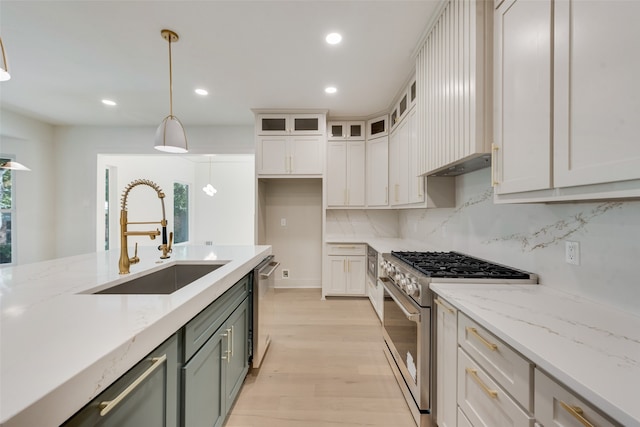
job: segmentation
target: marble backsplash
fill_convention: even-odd
[[[325,235],[330,236],[341,236],[359,238],[363,236],[371,236],[380,238],[387,237],[399,237],[399,230],[398,213],[394,210],[374,210],[330,209],[326,211],[325,231]]]
[[[588,298],[606,303],[640,316],[640,277],[635,271],[635,263],[640,261],[640,201],[612,201],[548,204],[494,205],[488,168],[456,177],[456,208],[405,210],[399,212],[399,237],[426,242],[443,250],[455,250],[529,271],[538,274],[540,283],[562,290],[580,294]],[[565,241],[579,242],[580,266],[565,263]]]

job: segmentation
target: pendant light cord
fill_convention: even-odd
[[[172,104],[173,102],[172,94],[172,59],[171,40],[171,36],[170,34],[168,38],[169,50],[169,67],[170,87],[170,116],[173,116]]]

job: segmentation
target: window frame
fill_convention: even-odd
[[[8,213],[10,216],[10,229],[8,234],[11,241],[10,244],[10,262],[2,262],[0,257],[0,266],[10,266],[16,264],[17,251],[16,246],[17,239],[16,238],[16,220],[17,216],[16,203],[16,176],[15,171],[8,169],[2,169],[2,174],[0,174],[0,178],[1,180],[5,173],[10,173],[11,188],[10,195],[11,207],[7,209],[0,206],[0,217]],[[10,155],[0,154],[0,160],[15,161],[15,156]],[[0,185],[2,185],[1,181]]]

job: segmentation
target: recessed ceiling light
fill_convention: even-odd
[[[116,106],[117,104],[116,102],[108,99],[104,99],[103,98],[102,103],[109,106]]]
[[[333,45],[333,44],[337,44],[341,42],[342,38],[342,36],[338,33],[331,33],[326,36],[326,42]]]
[[[332,86],[330,86],[325,88],[325,92],[328,94],[333,94],[337,92],[337,88]]]
[[[195,89],[195,93],[199,95],[204,96],[208,95],[208,91],[204,89],[198,88],[199,89]]]

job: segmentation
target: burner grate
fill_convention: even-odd
[[[393,256],[408,264],[428,277],[447,278],[483,279],[487,278],[494,279],[529,279],[530,275],[528,273],[502,266],[455,252],[392,252]]]

